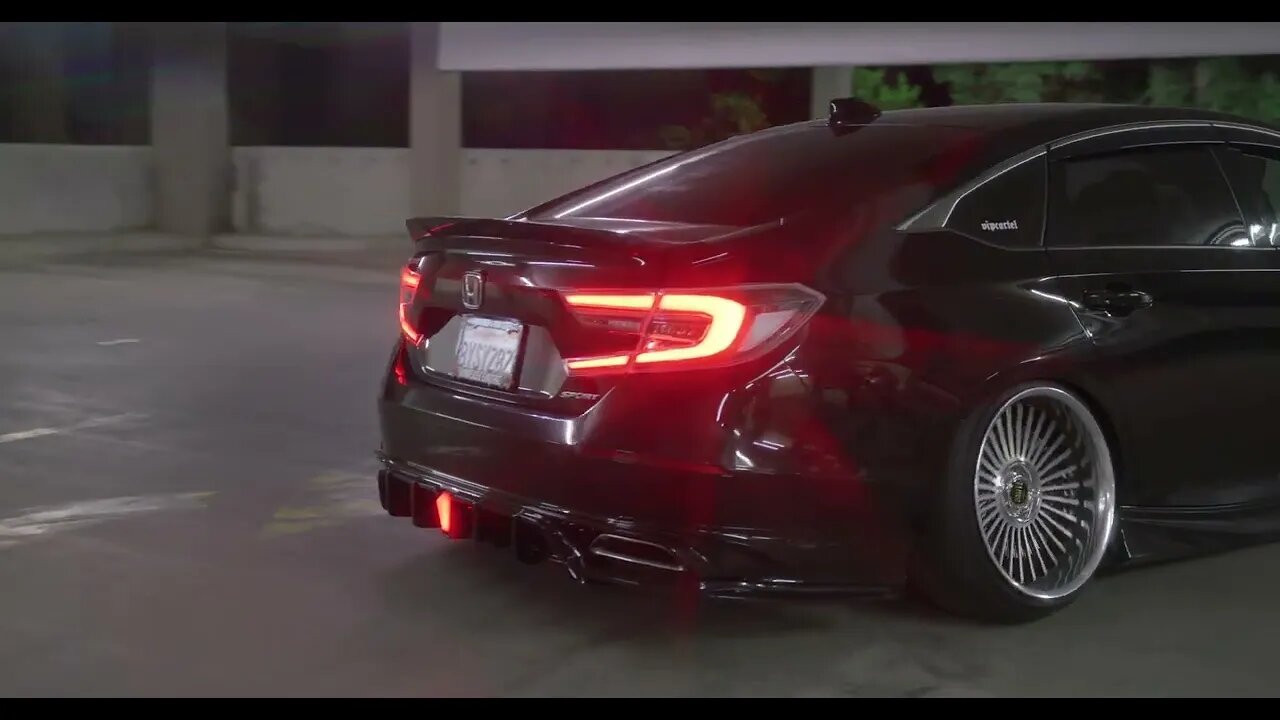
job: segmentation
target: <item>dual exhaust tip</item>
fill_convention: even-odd
[[[377,474],[381,505],[392,517],[410,517],[415,527],[441,530],[450,539],[474,539],[502,547],[513,546],[518,560],[533,565],[549,558],[566,562],[575,578],[580,575],[588,557],[674,573],[684,573],[688,569],[674,550],[656,543],[610,533],[598,534],[582,551],[561,532],[541,518],[518,514],[514,517],[507,517],[484,509],[451,493],[421,483],[403,479],[384,469]]]
[[[684,564],[680,562],[675,552],[668,548],[654,543],[612,534],[602,534],[594,538],[588,547],[589,554],[607,559],[680,574],[686,570]]]

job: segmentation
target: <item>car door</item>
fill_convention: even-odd
[[[1050,148],[1047,253],[1064,297],[1068,298],[1096,348],[1083,369],[1094,381],[1117,435],[1121,503],[1129,506],[1210,508],[1280,498],[1280,451],[1271,422],[1280,398],[1280,255],[1263,232],[1251,232],[1224,172],[1220,135],[1207,124],[1126,129]]]

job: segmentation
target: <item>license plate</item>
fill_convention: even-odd
[[[456,352],[456,373],[458,378],[498,388],[508,389],[512,386],[514,371],[519,352],[523,326],[520,322],[490,318],[469,316],[464,318]]]

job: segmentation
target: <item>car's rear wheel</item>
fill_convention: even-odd
[[[919,583],[932,600],[951,611],[988,620],[1015,622],[1041,617],[1072,602],[1095,574],[1108,549],[1115,523],[1115,475],[1106,435],[1090,408],[1070,390],[1053,383],[1030,383],[1011,388],[977,410],[962,424],[953,450],[949,474],[926,533]]]

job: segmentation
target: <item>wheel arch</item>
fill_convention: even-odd
[[[986,406],[1003,393],[1016,386],[1031,383],[1045,383],[1059,386],[1076,396],[1086,407],[1099,425],[1106,441],[1114,472],[1118,499],[1122,491],[1124,470],[1129,461],[1123,441],[1121,414],[1115,406],[1105,399],[1107,394],[1104,385],[1096,378],[1072,370],[1069,361],[1058,358],[1047,358],[1039,362],[1024,364],[1015,371],[996,374],[987,380],[967,405],[966,415]],[[958,434],[960,425],[955,427]]]
[[[1046,371],[1042,368],[1040,372],[1014,375],[1003,374],[984,384],[982,391],[970,406],[969,413],[988,406],[996,399],[1016,386],[1040,383],[1059,387],[1075,396],[1086,408],[1100,428],[1105,440],[1112,467],[1116,500],[1115,526],[1111,539],[1112,547],[1104,558],[1103,567],[1125,561],[1129,553],[1124,536],[1124,513],[1120,511],[1124,506],[1126,482],[1125,470],[1130,460],[1122,440],[1121,426],[1117,419],[1119,414],[1115,407],[1105,400],[1105,391],[1096,379],[1076,373]],[[960,424],[957,424],[955,442],[961,441]]]
[[[1123,549],[1118,492],[1119,455],[1116,423],[1105,404],[1088,384],[1066,374],[1029,372],[1009,374],[998,382],[983,383],[957,427],[951,446],[947,481],[930,506],[934,523],[921,537],[913,557],[909,583],[946,608],[1002,621],[1020,620],[1041,616],[1072,602],[1095,573],[1113,563],[1118,541]],[[1080,549],[1079,561],[1088,563],[1076,577],[1063,578],[1062,583],[1035,590],[1019,587],[1010,577],[993,558],[974,511],[973,448],[990,430],[992,422],[1012,400],[1036,394],[1036,388],[1047,388],[1070,395],[1076,414],[1086,414],[1096,440],[1100,434],[1110,460],[1113,505],[1104,544],[1093,543]],[[1090,522],[1098,529],[1096,514]]]

